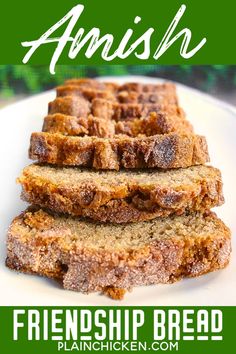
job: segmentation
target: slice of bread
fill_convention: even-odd
[[[95,89],[88,86],[81,86],[83,87],[71,85],[66,85],[68,86],[59,86],[56,88],[57,98],[63,99],[68,96],[69,97],[74,97],[74,99],[81,97],[85,99],[90,102],[94,99],[97,98],[105,99],[113,101],[116,101],[116,95],[113,91],[104,89]]]
[[[67,115],[70,115],[78,117],[87,117],[90,113],[91,115],[91,104],[86,98],[82,97],[77,97],[70,96],[66,97],[59,97],[57,98],[53,101],[48,103],[48,113],[51,114],[59,113]]]
[[[107,99],[95,98],[90,101],[87,97],[79,96],[67,96],[63,97],[58,97],[53,101],[49,103],[48,110],[48,114],[62,113],[60,114],[70,115],[78,117],[86,117],[90,114],[97,117],[106,119],[123,120],[130,120],[136,118],[144,117],[148,116],[150,112],[162,113],[166,113],[166,114],[184,117],[185,115],[182,109],[176,105],[173,105],[161,103],[149,103],[145,104],[135,103],[120,103]],[[100,92],[104,93],[103,91]]]
[[[61,134],[54,134],[42,132],[36,132],[31,134],[31,139],[29,153],[30,158],[39,162],[49,163],[63,166],[64,165],[92,167],[96,169],[113,169],[118,170],[122,167],[127,168],[169,168],[190,167],[188,166],[203,164],[209,161],[208,149],[205,137],[191,134],[181,134],[175,133],[160,135],[156,135],[149,137],[139,137],[133,138],[120,135],[109,139],[93,137],[77,137],[65,136]]]
[[[96,81],[95,80],[91,83],[81,83],[76,84],[76,80],[70,80],[64,84],[66,85],[56,87],[57,97],[74,96],[82,96],[86,98],[91,101],[94,98],[104,98],[122,103],[162,103],[169,104],[178,105],[178,100],[175,85],[168,83],[157,85],[143,85],[136,83],[129,83],[121,86],[117,86],[111,83],[104,83]]]
[[[58,113],[46,116],[44,122],[42,131],[52,133],[60,133],[64,135],[77,136],[95,136],[103,138],[110,138],[115,136],[113,135],[122,134],[134,137],[141,135],[150,136],[158,134],[165,134],[173,132],[187,132],[192,133],[193,131],[192,125],[184,118],[177,116],[163,114],[159,114],[152,112],[147,118],[136,118],[130,121],[121,121],[117,122],[112,120],[100,118],[90,115],[86,118],[66,115]]]
[[[221,220],[211,213],[207,215],[195,214],[165,218],[158,218],[152,221],[133,224],[119,225],[90,223],[76,218],[54,215],[42,210],[24,212],[12,222],[8,233],[7,246],[7,266],[17,271],[39,274],[61,280],[64,288],[85,293],[100,291],[104,292],[115,298],[121,298],[125,291],[137,286],[161,283],[171,283],[185,277],[194,277],[223,268],[228,264],[231,250],[230,231]]]
[[[160,95],[164,96],[164,95],[168,96],[169,95],[176,95],[176,85],[170,82],[166,82],[157,84],[145,84],[137,82],[127,82],[118,86],[117,91],[139,92],[147,93],[150,92],[160,93]]]
[[[87,117],[79,117],[61,114],[62,113],[54,113],[56,114],[49,115],[45,117],[42,130],[43,132],[54,133],[60,133],[64,135],[75,136],[96,136],[102,138],[109,138],[113,137],[116,133],[116,122],[114,121],[101,118],[93,117],[91,114]],[[128,130],[132,133],[134,129],[132,127]]]
[[[119,86],[118,91],[116,98],[118,102],[129,103],[163,103],[167,104],[178,105],[178,99],[176,91],[176,87],[173,83],[166,82],[162,84],[149,84],[131,83],[127,83],[123,85]]]
[[[58,86],[56,90],[57,94],[57,97],[76,96],[83,97],[90,101],[96,98],[104,98],[112,101],[116,101],[122,103],[160,103],[167,104],[178,105],[178,101],[175,88],[172,84],[170,88],[164,85],[157,89],[153,91],[144,91],[140,90],[134,91],[119,91],[115,92],[114,90],[104,89],[99,84],[97,88],[87,86],[67,85],[62,86]]]
[[[111,101],[104,99],[99,99],[97,98],[92,101],[91,109],[91,113],[95,116],[100,117],[106,119],[112,119],[118,121],[131,120],[135,118],[147,117],[151,112],[160,113],[166,113],[164,114],[179,116],[185,118],[185,113],[181,108],[176,105],[167,104],[162,102],[160,103],[146,103],[142,104],[138,103],[119,103]]]
[[[121,91],[116,94],[115,100],[119,102],[120,103],[143,103],[141,104],[156,103],[170,105],[174,105],[178,106],[178,99],[175,91],[173,92],[163,92],[159,91],[155,92],[143,92],[125,91]]]
[[[32,204],[51,209],[56,212],[89,217],[97,221],[120,223],[141,221],[151,219],[160,216],[167,216],[173,214],[181,214],[187,211],[203,211],[222,204],[224,201],[222,191],[222,184],[220,171],[212,167],[206,166],[198,166],[181,169],[151,172],[142,170],[136,172],[123,170],[118,172],[113,171],[99,172],[84,169],[72,168],[60,168],[33,164],[25,168],[18,180],[22,187],[22,198]]]
[[[76,87],[85,87],[93,89],[104,90],[117,91],[117,92],[121,91],[136,92],[158,92],[167,94],[171,92],[172,94],[176,94],[176,85],[171,82],[166,82],[158,84],[145,84],[134,82],[129,82],[119,85],[113,82],[103,82],[99,80],[88,78],[81,78],[77,79],[69,79],[64,82],[64,86],[69,85]]]
[[[107,90],[114,91],[118,90],[119,86],[119,85],[113,82],[105,82],[99,81],[95,79],[89,78],[80,78],[78,79],[70,79],[66,80],[64,84],[66,85],[70,85],[78,87],[91,88],[101,90]]]

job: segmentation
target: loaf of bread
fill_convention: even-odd
[[[127,83],[120,85],[110,82],[102,82],[92,79],[70,79],[57,89],[57,97],[48,105],[48,114],[44,119],[42,132],[36,132],[31,135],[29,157],[38,162],[25,168],[18,180],[22,187],[22,199],[33,205],[13,220],[8,232],[6,265],[13,270],[45,276],[61,281],[64,288],[84,293],[101,292],[115,299],[122,299],[126,291],[138,286],[173,282],[185,277],[194,277],[223,268],[228,264],[231,250],[231,232],[216,215],[208,210],[224,203],[221,174],[218,169],[205,165],[210,160],[205,137],[196,135],[183,110],[179,105],[175,85],[170,83],[158,84]]]

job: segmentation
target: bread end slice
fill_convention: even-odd
[[[101,291],[106,293],[115,298],[122,298],[125,290],[129,290],[136,286],[164,283],[171,283],[185,277],[194,277],[223,268],[228,264],[231,250],[230,232],[223,222],[212,213],[203,215],[197,213],[188,215],[165,218],[159,218],[152,221],[133,224],[119,225],[99,224],[89,222],[75,218],[56,215],[36,208],[32,210],[27,210],[13,221],[8,232],[7,249],[7,266],[18,271],[37,274],[61,280],[64,288],[85,293]]]

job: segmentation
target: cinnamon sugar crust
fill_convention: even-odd
[[[99,224],[50,213],[36,209],[24,212],[12,222],[8,233],[7,248],[7,266],[18,271],[42,275],[60,280],[63,284],[64,288],[85,293],[101,291],[115,298],[121,298],[125,291],[137,286],[161,283],[171,283],[185,277],[196,277],[215,270],[223,268],[228,264],[231,250],[230,237],[230,230],[213,213],[201,214],[197,213],[181,216],[174,216],[167,218],[159,218],[152,221],[122,225]]]
[[[120,134],[132,137],[141,136],[150,136],[158,134],[167,134],[173,132],[187,132],[192,133],[193,131],[192,125],[184,118],[177,116],[168,115],[163,113],[163,114],[152,112],[145,118],[134,118],[133,120],[123,121],[119,121],[117,122],[113,120],[95,117],[90,115],[86,118],[67,115],[56,113],[45,117],[42,131],[50,133],[60,133],[64,135],[75,136],[95,136],[103,138],[110,138]]]
[[[62,213],[88,217],[97,221],[120,223],[142,221],[173,214],[182,214],[187,211],[204,211],[213,207],[223,204],[224,200],[222,190],[222,184],[220,171],[210,166],[198,166],[182,169],[150,172],[143,170],[135,172],[122,170],[118,172],[113,171],[99,172],[76,168],[60,168],[35,164],[25,168],[18,180],[22,187],[22,198],[27,202]]]
[[[81,92],[76,96],[70,95],[63,97],[58,97],[49,103],[48,108],[48,113],[51,114],[59,113],[79,117],[86,117],[90,114],[97,117],[105,119],[112,119],[117,121],[122,120],[131,120],[135,118],[145,117],[149,115],[151,112],[162,113],[184,117],[185,115],[184,111],[177,105],[164,102],[159,102],[139,103],[135,102],[127,103],[120,103],[106,97],[106,92],[100,90],[101,94],[92,95],[93,91],[87,90],[87,94],[84,90],[82,96]],[[90,93],[91,97],[88,96]]]
[[[112,169],[119,170],[121,167],[133,169],[140,168],[169,168],[190,167],[188,166],[203,164],[209,161],[207,145],[205,138],[201,136],[190,134],[179,134],[175,133],[145,137],[124,137],[119,135],[110,139],[106,139],[94,137],[77,137],[65,136],[61,134],[55,134],[40,132],[31,134],[31,140],[29,152],[29,157],[33,160],[40,162],[62,165],[81,166],[92,167],[96,169]]]

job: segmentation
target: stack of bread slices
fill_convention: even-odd
[[[194,277],[225,267],[228,263],[231,249],[229,229],[210,209],[224,203],[220,170],[206,164],[209,160],[206,138],[195,134],[183,111],[179,106],[175,85],[168,83],[155,85],[132,83],[120,85],[88,79],[67,80],[63,86],[57,88],[57,98],[49,104],[49,113],[44,119],[42,132],[34,132],[31,137],[29,157],[38,162],[25,168],[18,180],[22,187],[22,198],[32,205],[13,221],[9,229],[7,244],[7,266],[18,271],[42,275],[60,280],[65,288],[86,293],[100,291],[116,299],[121,299],[126,291],[136,286],[163,283],[171,283],[184,277]]]

